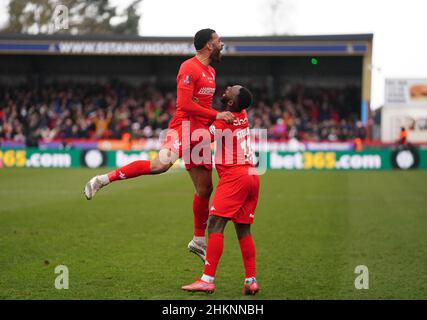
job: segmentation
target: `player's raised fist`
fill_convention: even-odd
[[[225,112],[219,112],[216,117],[217,120],[223,120],[228,123],[231,124],[234,120],[235,117],[234,116],[231,112],[227,111],[223,111]]]

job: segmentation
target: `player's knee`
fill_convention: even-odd
[[[252,233],[248,230],[246,231],[242,231],[237,233],[237,236],[239,240],[247,236],[250,236],[251,234]]]
[[[216,233],[223,233],[224,228],[225,226],[225,222],[222,218],[215,216],[211,215],[208,222],[208,232],[209,234]]]
[[[239,240],[247,236],[249,236],[251,235],[250,226],[249,224],[241,224],[235,223],[235,227],[237,235],[237,236]]]
[[[211,195],[213,191],[213,187],[212,184],[208,184],[210,185],[205,185],[199,186],[196,188],[196,192],[199,197],[202,198],[210,198]]]
[[[162,163],[163,164],[171,165],[177,160],[179,156],[175,153],[168,149],[161,149],[159,152],[157,159],[157,161]]]
[[[222,233],[223,231],[219,225],[217,224],[209,224],[208,227],[208,234],[218,233]]]

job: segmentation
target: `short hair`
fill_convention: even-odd
[[[216,32],[215,30],[207,28],[208,29],[202,29],[197,32],[194,37],[194,44],[195,48],[197,51],[202,49],[203,48],[204,48],[208,41],[210,41],[212,38],[212,34]]]
[[[238,99],[238,105],[240,109],[241,110],[249,108],[251,106],[253,99],[251,92],[246,88],[245,87],[241,87],[239,92]]]

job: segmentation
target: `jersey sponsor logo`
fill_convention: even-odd
[[[183,82],[183,84],[187,86],[190,85],[191,81],[191,75],[185,75]]]
[[[215,88],[211,87],[203,87],[199,90],[198,94],[205,95],[213,95],[215,92]]]
[[[245,117],[244,119],[236,119],[233,121],[233,125],[236,126],[243,125],[248,123],[248,118]]]
[[[124,179],[126,179],[126,175],[121,171],[119,171],[119,178],[123,180]]]

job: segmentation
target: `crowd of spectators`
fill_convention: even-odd
[[[146,85],[136,87],[120,82],[112,81],[107,84],[63,83],[47,84],[39,87],[32,85],[0,86],[0,140],[10,140],[24,143],[28,146],[36,146],[40,140],[87,139],[121,139],[124,133],[129,133],[133,139],[158,137],[161,131],[166,128],[176,108],[176,93],[173,88],[162,88],[158,86]],[[357,88],[331,89],[311,88],[300,86],[294,86],[289,88],[281,98],[270,100],[264,90],[253,89],[254,103],[248,112],[252,127],[268,129],[269,137],[273,139],[285,139],[296,138],[300,140],[329,141],[343,141],[355,138],[365,138],[365,130],[358,119],[357,110],[359,106]],[[220,107],[219,98],[224,88],[218,88],[213,107]]]
[[[295,138],[308,141],[345,141],[357,138],[366,139],[366,129],[360,120],[360,89],[355,87],[348,87],[340,89],[320,88],[308,88],[304,86],[298,85],[288,88],[282,98],[269,102],[264,93],[255,91],[255,100],[254,107],[249,110],[249,117],[254,128],[267,128],[269,132],[269,138],[278,139],[286,139]],[[262,98],[257,100],[257,96]]]

